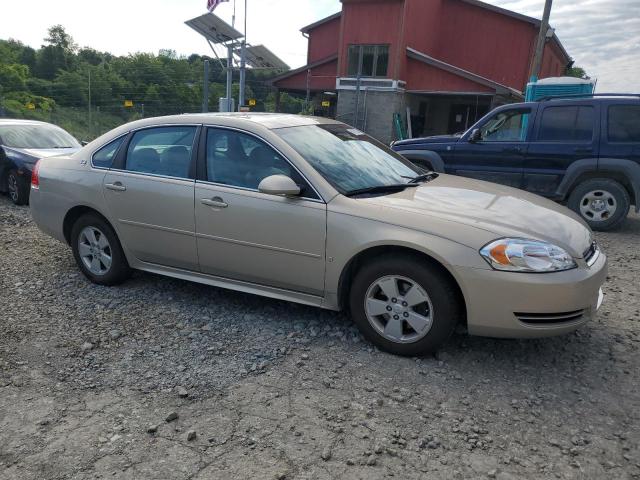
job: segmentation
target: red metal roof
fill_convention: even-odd
[[[427,64],[471,81],[480,85],[494,89],[497,94],[508,94],[519,98],[523,98],[522,93],[510,87],[501,84],[484,77],[447,63],[411,48],[407,47],[407,54],[409,57]]]
[[[306,33],[315,28],[333,20],[340,18],[342,14],[342,12],[338,12],[330,16],[324,18],[318,21],[304,27],[300,29],[301,32]]]
[[[277,83],[284,81],[290,78],[305,72],[308,70],[314,70],[337,61],[338,55],[336,54],[326,58],[284,73],[275,77],[270,80],[271,84],[278,87]],[[330,88],[331,89],[335,88],[335,75],[330,83],[326,82],[322,82],[322,85],[320,89]],[[314,84],[311,89],[316,89]],[[337,70],[337,65],[333,67]],[[299,88],[303,88],[302,83]]]

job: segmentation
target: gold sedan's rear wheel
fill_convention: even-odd
[[[130,276],[131,271],[126,258],[115,231],[103,217],[93,213],[83,214],[74,224],[71,233],[70,241],[76,263],[85,276],[94,283],[108,286],[120,284]]]

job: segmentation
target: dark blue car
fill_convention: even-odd
[[[565,204],[584,218],[594,230],[610,230],[620,225],[626,218],[632,204],[640,211],[640,95],[593,95],[595,96],[545,100],[533,103],[510,104],[493,110],[463,134],[404,140],[393,143],[392,148],[425,169],[490,181],[522,189],[548,197]]]
[[[81,148],[80,143],[66,131],[54,125],[42,122],[24,120],[0,119],[0,192],[8,193],[12,201],[18,205],[28,204],[29,197],[31,173],[35,164],[39,159],[52,156],[72,153]]]

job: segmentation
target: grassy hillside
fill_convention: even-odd
[[[61,25],[50,28],[41,48],[35,49],[14,40],[0,40],[0,117],[31,118],[58,124],[82,140],[90,140],[118,125],[143,116],[157,116],[201,111],[202,103],[204,61],[210,60],[209,111],[218,111],[218,98],[225,95],[226,69],[216,60],[202,55],[178,56],[173,50],[160,50],[158,54],[141,53],[125,56],[115,56],[107,52],[100,52],[87,47],[79,48]],[[273,111],[275,104],[273,89],[268,80],[275,71],[248,70],[246,97],[257,100],[253,111]],[[283,94],[281,98],[281,110],[290,113],[300,113],[305,105],[302,99]],[[233,96],[238,97],[237,77]],[[124,103],[134,105],[126,108]]]

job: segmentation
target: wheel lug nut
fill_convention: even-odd
[[[403,307],[407,307],[408,305],[409,304],[405,301],[403,301],[402,304]]]
[[[408,312],[404,312],[403,316],[406,318],[407,317],[409,317],[409,313]]]
[[[391,299],[392,303],[397,303],[397,299],[395,298],[393,298]]]
[[[391,306],[387,306],[386,309],[388,311],[392,311],[392,307]]]
[[[399,317],[398,315],[394,315],[394,317],[393,317],[396,321],[397,319],[398,321]]]

